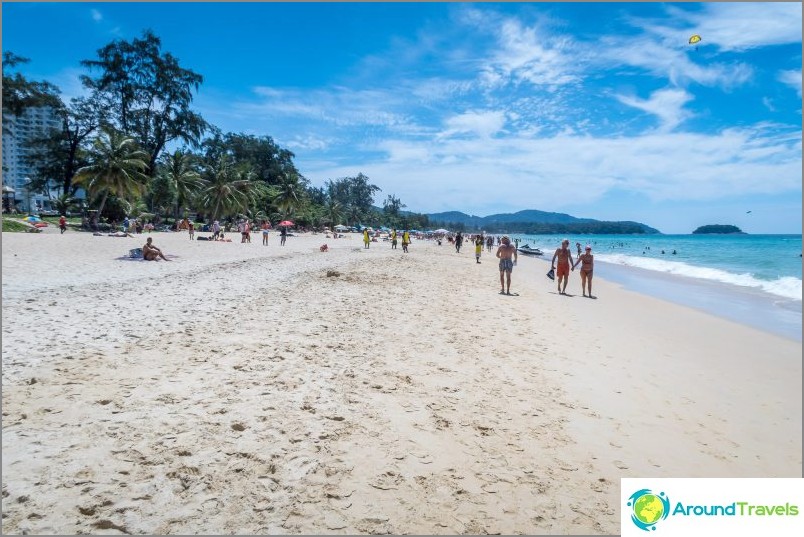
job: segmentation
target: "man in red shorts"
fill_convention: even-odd
[[[574,263],[569,246],[569,239],[564,239],[561,244],[561,247],[556,250],[552,259],[551,264],[553,269],[556,270],[556,278],[559,294],[565,294],[566,287],[568,282],[568,278],[571,265],[574,270]],[[556,259],[558,259],[558,263],[556,268]],[[563,280],[563,287],[562,284],[562,278]]]

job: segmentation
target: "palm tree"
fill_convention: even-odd
[[[340,224],[343,217],[343,206],[338,200],[331,196],[327,200],[325,207],[325,214],[333,229],[336,225]]]
[[[95,140],[89,154],[88,160],[90,164],[79,169],[74,179],[74,183],[84,187],[91,197],[101,196],[99,208],[93,220],[96,225],[110,194],[123,199],[130,197],[135,202],[145,190],[147,184],[148,154],[138,148],[135,140],[111,128],[105,128]]]
[[[72,208],[76,207],[78,200],[67,192],[60,195],[56,198],[52,200],[52,205],[57,212],[61,215],[66,215],[70,212]]]
[[[177,221],[183,208],[185,208],[204,185],[200,175],[193,164],[193,155],[177,149],[173,154],[165,154],[162,160],[162,165],[160,173],[169,183],[176,196],[176,202],[174,216]]]
[[[288,217],[291,212],[300,206],[304,195],[304,188],[299,180],[299,176],[294,173],[290,173],[281,178],[278,184],[272,187],[273,192],[272,201],[274,205],[278,208],[284,217]]]
[[[256,202],[257,197],[263,193],[264,187],[262,183],[255,181],[255,175],[251,169],[247,168],[236,169],[233,165],[229,156],[223,154],[214,165],[209,167],[206,172],[207,178],[200,195],[200,201],[203,207],[211,213],[212,220],[216,220],[223,216],[229,215],[239,212],[248,212]]]

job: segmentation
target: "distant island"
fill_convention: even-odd
[[[472,231],[482,231],[494,233],[553,234],[659,234],[659,231],[639,222],[625,221],[602,221],[585,218],[578,218],[567,214],[532,210],[524,210],[511,214],[496,214],[484,217],[475,216],[456,211],[441,213],[427,214],[431,227],[442,227],[453,230]]]
[[[699,227],[691,233],[696,234],[745,234],[742,230],[736,226],[732,225],[705,225]]]

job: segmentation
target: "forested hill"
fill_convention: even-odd
[[[579,218],[563,213],[546,212],[537,210],[525,210],[514,213],[489,215],[485,217],[470,215],[456,211],[428,214],[431,227],[443,227],[448,229],[481,230],[493,233],[505,232],[512,233],[543,234],[575,233],[604,234],[654,234],[660,232],[644,224],[630,221],[600,221],[592,219]]]
[[[693,234],[743,234],[744,232],[739,228],[733,225],[724,225],[715,224],[709,225],[702,226],[693,231]]]

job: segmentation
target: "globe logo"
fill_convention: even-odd
[[[631,518],[633,523],[639,528],[645,531],[656,530],[655,524],[661,520],[667,518],[670,510],[670,503],[668,498],[663,491],[657,494],[649,489],[641,489],[630,496],[627,506],[631,508]]]

